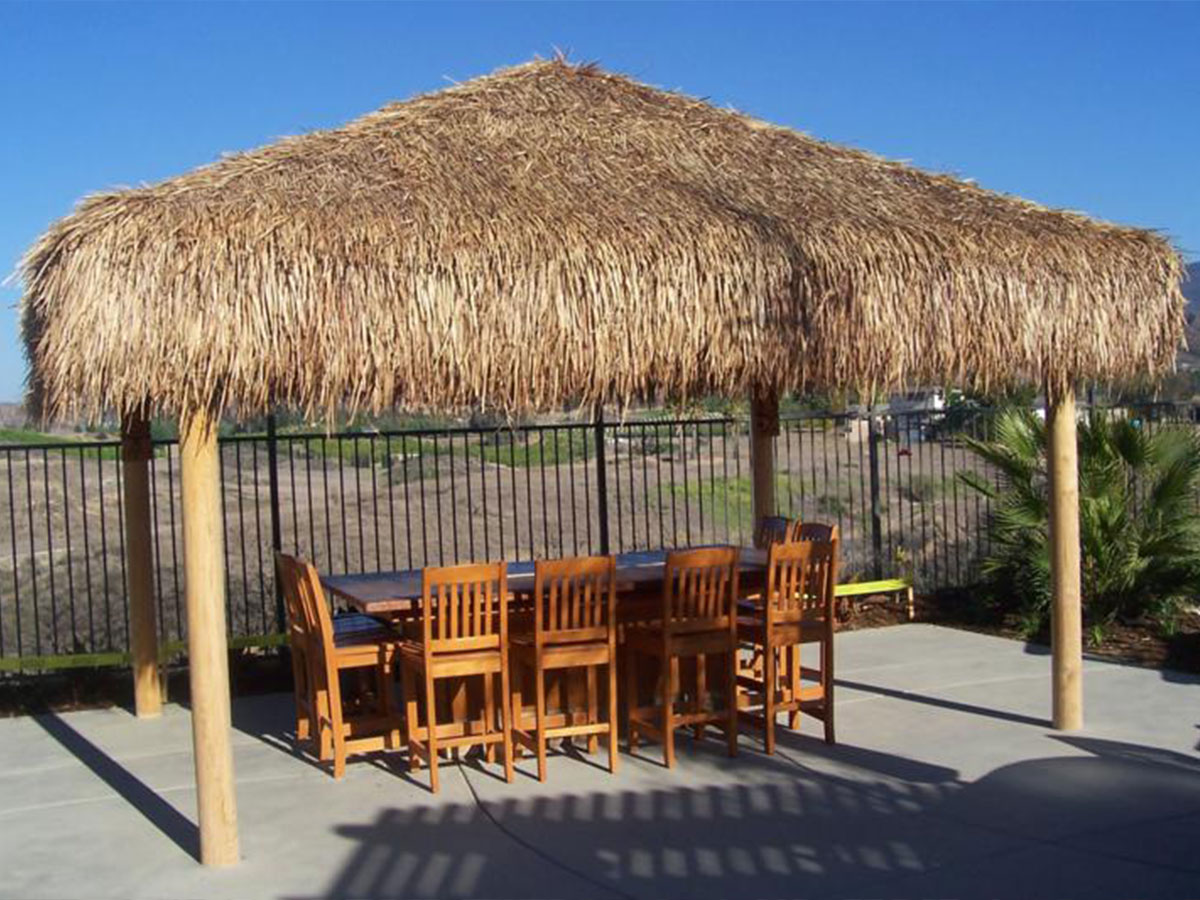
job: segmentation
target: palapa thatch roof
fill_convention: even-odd
[[[91,196],[42,236],[23,261],[23,326],[31,365],[30,392],[50,416],[77,415],[149,404],[162,413],[208,404],[249,414],[276,403],[309,409],[486,406],[516,413],[574,402],[717,392],[737,397],[764,387],[795,390],[927,383],[1126,378],[1170,368],[1183,328],[1180,257],[1161,236],[1041,206],[810,137],[587,66],[537,61],[386,107],[337,129],[289,138],[151,186]]]

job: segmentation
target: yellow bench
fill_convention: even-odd
[[[901,578],[872,581],[838,584],[835,588],[835,598],[890,594],[904,594],[905,598],[907,618],[911,621],[914,617],[914,603],[912,582],[907,579]]]

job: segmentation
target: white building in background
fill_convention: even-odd
[[[909,413],[940,413],[945,410],[946,402],[945,390],[941,388],[917,388],[902,394],[893,394],[889,399],[887,411],[890,415],[895,415]]]

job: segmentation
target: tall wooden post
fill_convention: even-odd
[[[235,789],[230,735],[231,729],[230,694],[227,650],[219,457],[216,420],[205,411],[183,417],[180,438],[190,686],[201,860],[205,865],[224,866],[238,862],[239,853]]]
[[[152,540],[149,470],[152,447],[148,420],[140,413],[122,417],[123,502],[124,506],[125,544],[129,610],[130,645],[133,667],[135,712],[138,719],[155,717],[161,714],[162,696],[159,674],[157,619],[153,586]]]
[[[1050,556],[1052,576],[1052,719],[1054,728],[1061,730],[1077,730],[1083,725],[1082,672],[1081,556],[1080,545],[1079,504],[1075,398],[1073,389],[1068,386],[1057,390],[1047,390],[1048,470],[1050,493]]]
[[[755,528],[761,519],[776,514],[774,438],[780,433],[779,419],[778,394],[772,390],[755,392],[751,397],[750,430],[750,442],[752,481],[752,505]]]

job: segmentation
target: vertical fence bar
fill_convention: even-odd
[[[610,554],[610,544],[606,463],[605,428],[602,404],[596,404],[594,416],[594,430],[599,538],[601,555]]]
[[[259,442],[256,438],[251,444],[251,463],[253,471],[254,521],[254,539],[255,551],[258,563],[258,623],[263,633],[269,633],[268,614],[268,604],[266,587],[267,569],[263,556],[262,503],[259,469]]]
[[[273,562],[274,554],[282,552],[282,532],[281,525],[277,444],[277,424],[275,414],[271,413],[267,418],[268,497],[270,518],[270,530]],[[281,633],[286,630],[285,613],[281,586],[274,574],[274,566],[272,561],[271,578],[274,593],[276,629]]]
[[[883,563],[882,556],[882,523],[880,503],[879,436],[876,416],[868,412],[868,447],[872,560],[873,577],[877,580],[882,578]]]
[[[16,654],[21,657],[23,646],[21,628],[21,616],[20,569],[18,553],[17,530],[17,517],[14,490],[13,459],[12,449],[7,449],[6,454],[6,464],[8,479],[9,522],[12,554],[14,601],[14,614],[13,631],[15,635]],[[91,616],[90,580],[89,578],[89,621]],[[3,653],[4,646],[0,632],[0,653]],[[90,637],[94,644],[94,630]],[[85,526],[84,532],[86,541],[87,530]],[[85,563],[88,557],[85,548]]]
[[[612,429],[614,440],[613,467],[613,477],[616,511],[617,533],[617,541],[616,552],[620,553],[625,550],[624,524],[624,507],[622,499],[620,464],[620,435],[619,426]]]

